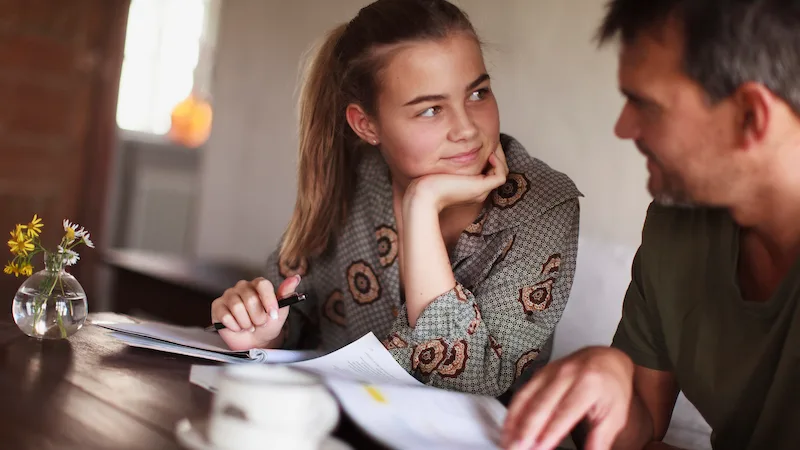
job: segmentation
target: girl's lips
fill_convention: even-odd
[[[473,162],[477,157],[481,148],[481,146],[470,151],[458,154],[451,157],[445,158],[446,160],[461,164]]]

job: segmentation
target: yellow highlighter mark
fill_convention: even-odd
[[[384,396],[376,387],[369,385],[364,385],[364,387],[367,392],[376,402],[384,404],[388,403],[387,399]]]

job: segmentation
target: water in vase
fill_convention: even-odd
[[[59,339],[73,334],[82,327],[88,314],[87,299],[85,293],[79,292],[54,293],[44,302],[39,291],[22,287],[17,293],[14,299],[12,309],[13,317],[19,328],[26,334],[32,337],[48,339]]]

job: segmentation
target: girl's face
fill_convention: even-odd
[[[380,150],[391,169],[395,181],[405,185],[413,179],[430,174],[454,174],[473,175],[481,173],[487,165],[488,158],[499,142],[499,114],[497,104],[492,92],[480,45],[473,36],[463,33],[456,33],[443,40],[423,41],[404,44],[396,49],[379,75],[380,92],[377,103],[377,118],[367,119],[369,132],[380,142]]]

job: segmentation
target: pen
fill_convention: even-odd
[[[303,301],[307,298],[305,294],[296,293],[278,300],[278,309]],[[214,332],[226,328],[225,325],[219,322],[216,322],[211,325],[205,328],[205,331]]]

